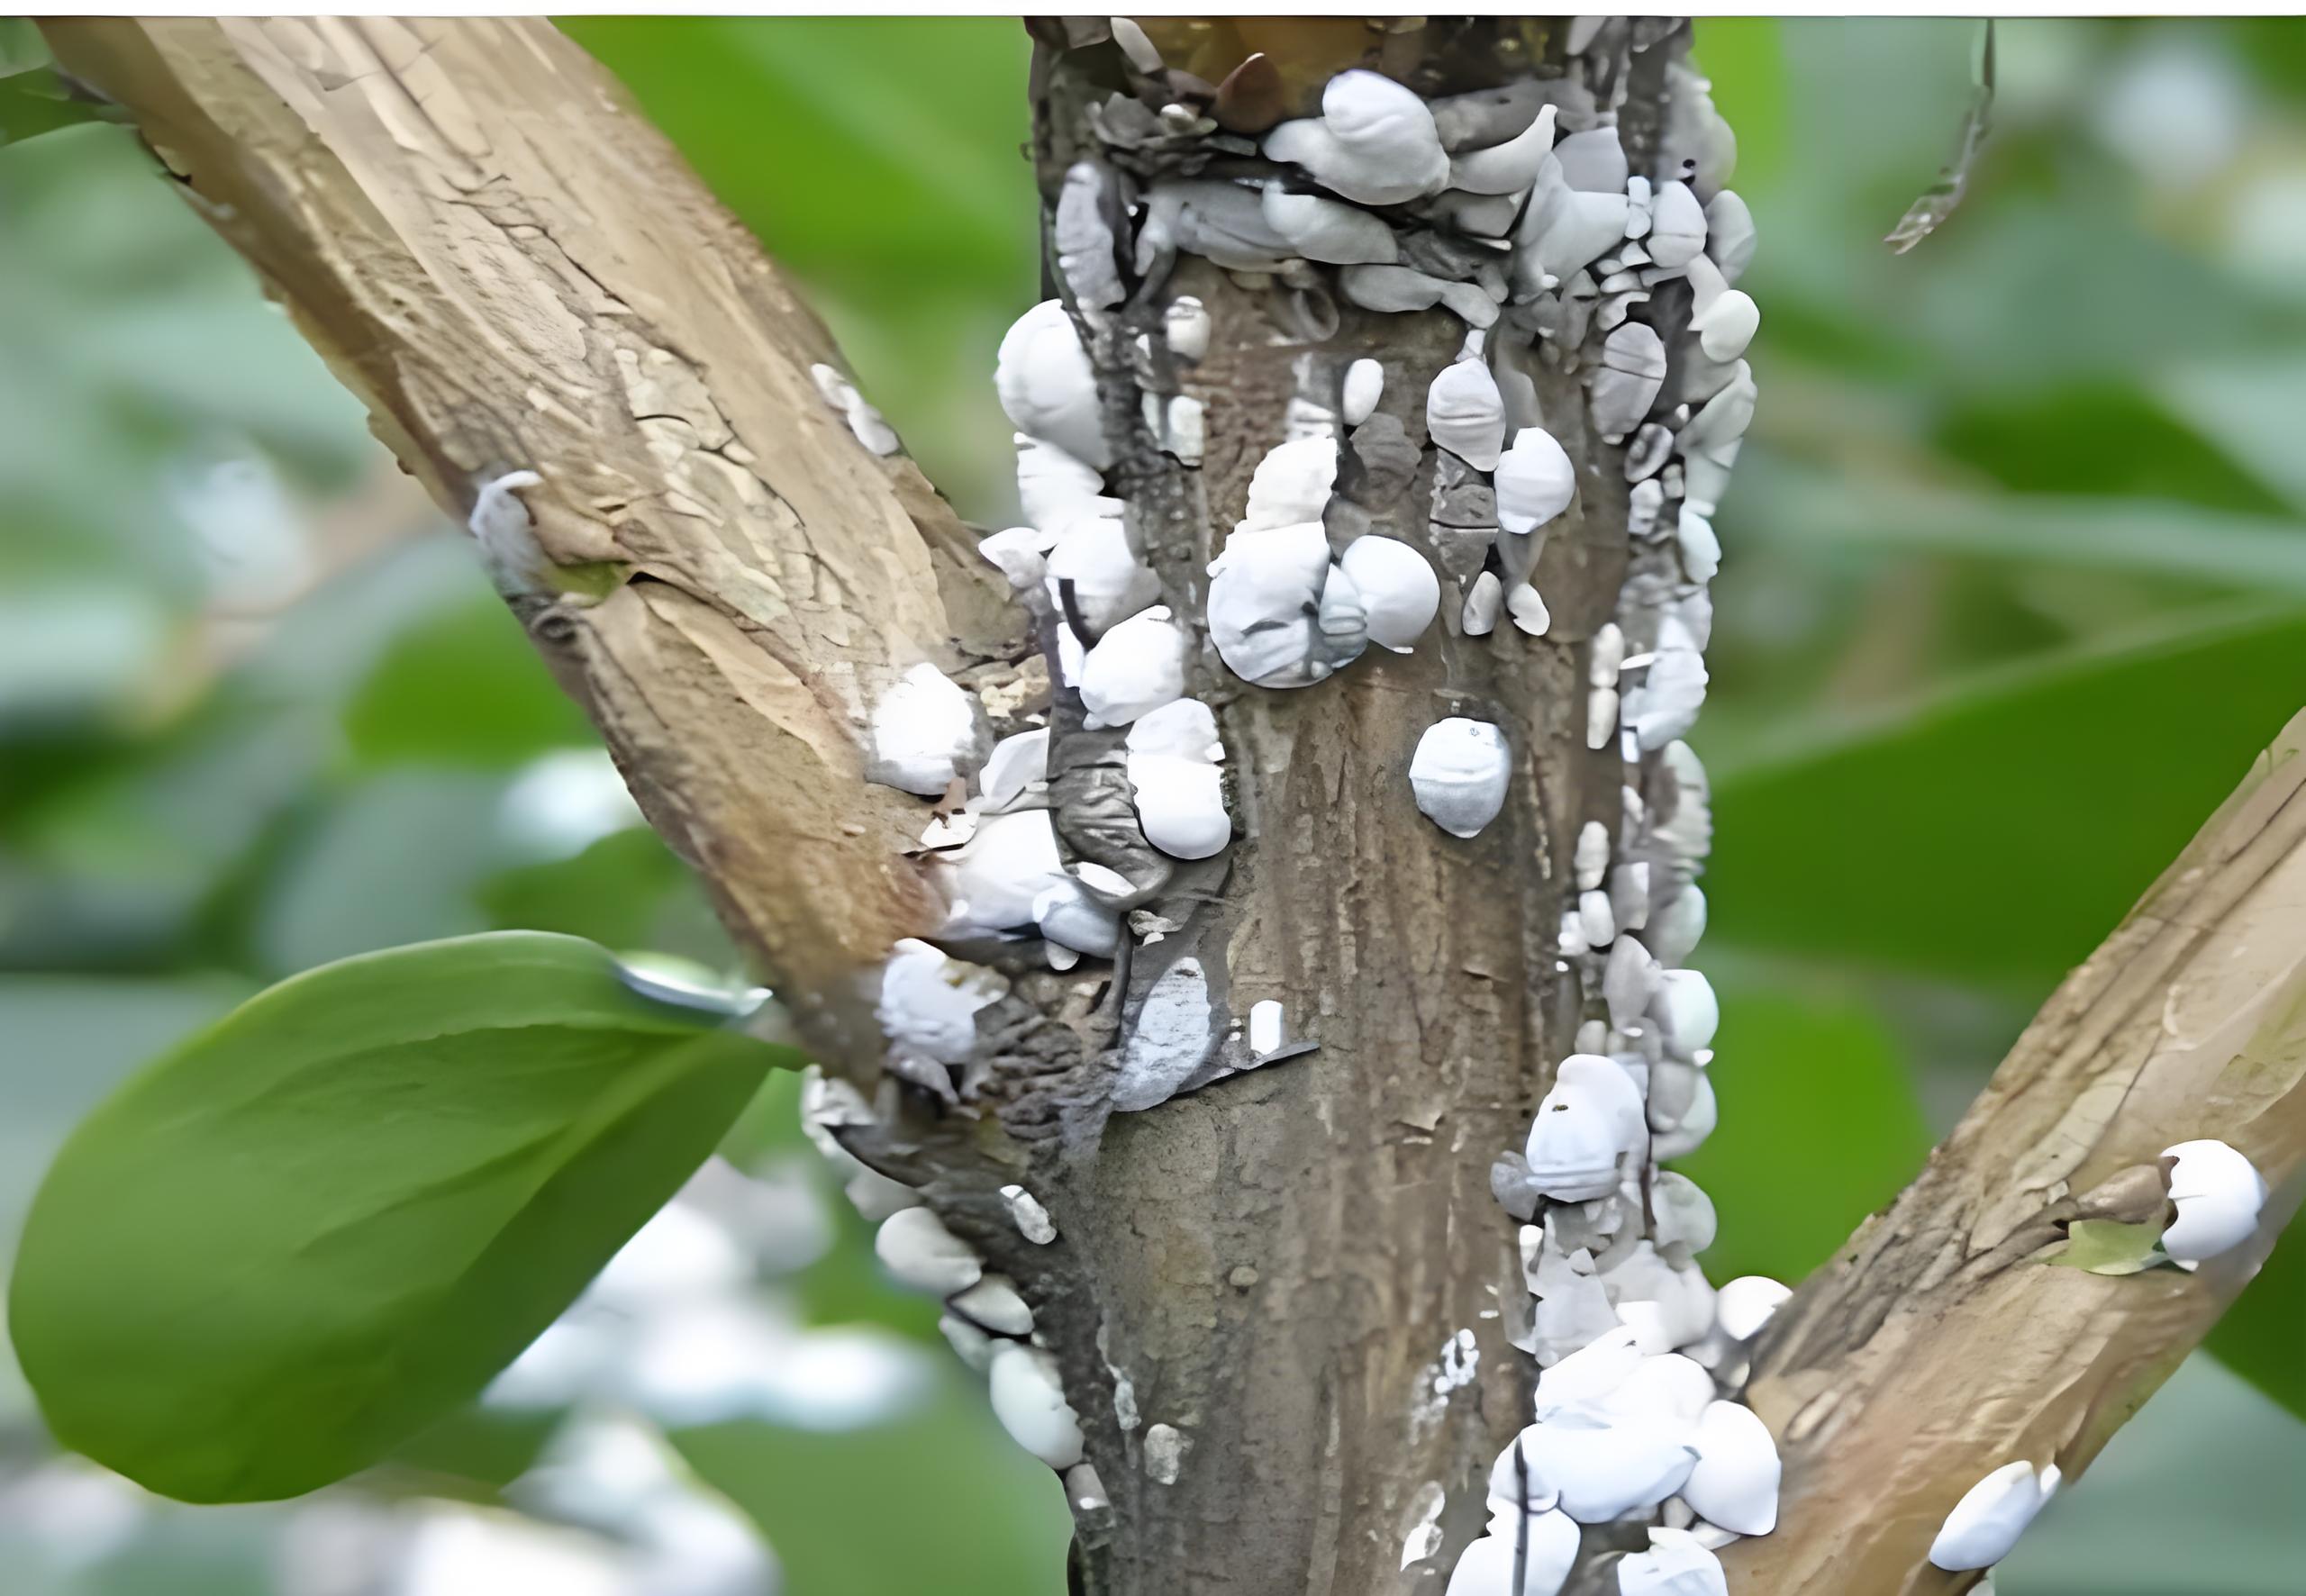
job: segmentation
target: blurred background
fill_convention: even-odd
[[[1975,23],[1704,22],[1697,49],[1742,146],[1735,184],[1759,218],[1760,413],[1723,512],[1711,700],[1694,742],[1715,776],[1719,824],[1703,964],[1724,992],[1721,1130],[1686,1166],[1722,1210],[1710,1274],[1802,1275],[1904,1182],[2053,984],[2114,923],[2306,697],[2306,33],[2294,23],[2004,22],[1994,135],[1952,221],[1904,258],[1878,241],[1951,153],[1972,91]],[[639,820],[583,720],[559,698],[455,532],[398,472],[315,358],[119,126],[68,121],[26,27],[0,22],[0,1265],[54,1146],[123,1074],[265,984],[350,952],[496,926],[551,929],[734,967],[697,890]],[[178,1509],[54,1453],[0,1343],[0,1588],[13,1596],[1057,1596],[1067,1524],[1055,1478],[1007,1444],[935,1330],[936,1307],[885,1285],[858,1220],[797,1130],[792,1076],[778,1076],[711,1167],[483,1402],[354,1485],[277,1508]],[[813,295],[875,401],[967,517],[995,528],[1012,521],[1009,438],[988,381],[999,333],[1038,294],[1021,29],[1006,21],[597,20],[570,23]],[[2003,1596],[2294,1596],[2306,1559],[2306,1241],[2292,1238],[2229,1320],[1997,1574]]]

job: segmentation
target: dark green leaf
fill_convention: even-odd
[[[2285,611],[2204,624],[2012,668],[1913,707],[1848,721],[1716,773],[1715,817],[1720,847],[1706,881],[1716,935],[1736,945],[2038,989],[2088,954],[2197,830],[2301,703],[2306,615]]]
[[[2220,1360],[2302,1419],[2306,1419],[2306,1356],[2301,1356],[2301,1330],[2306,1324],[2306,1230],[2294,1220],[2264,1266],[2214,1329],[2206,1344]]]
[[[1722,1012],[1718,1056],[1709,1071],[1720,1102],[1720,1127],[1694,1155],[1674,1163],[1711,1197],[1720,1219],[1720,1238],[1701,1258],[1710,1279],[1757,1273],[1795,1283],[1838,1250],[1868,1213],[1890,1201],[1920,1167],[1931,1141],[1902,1060],[1880,1021],[1869,1009],[1832,990],[1797,990],[1725,973],[1719,981]]]
[[[589,942],[534,933],[498,933],[362,956],[281,983],[167,1056],[110,1098],[69,1139],[36,1197],[11,1283],[11,1330],[25,1371],[59,1438],[150,1489],[194,1501],[272,1499],[313,1489],[368,1465],[475,1393],[549,1322],[713,1148],[781,1050],[634,995],[609,955]]]

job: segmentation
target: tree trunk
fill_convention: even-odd
[[[379,432],[445,506],[472,514],[516,613],[596,721],[652,821],[695,866],[839,1087],[819,1092],[820,1127],[870,1170],[895,1177],[1022,1295],[1085,1437],[1087,1469],[1061,1461],[1076,1510],[1076,1589],[1120,1595],[1437,1592],[1482,1524],[1490,1465],[1528,1418],[1537,1349],[1565,1351],[1558,1316],[1602,1288],[1521,1218],[1537,1202],[1511,1161],[1566,1054],[1612,1052],[1648,1086],[1660,1144],[1696,1133],[1696,1061],[1659,1034],[1641,928],[1681,961],[1706,831],[1702,775],[1673,751],[1659,664],[1705,621],[1705,508],[1736,440],[1702,457],[1686,429],[1735,369],[1693,354],[1691,289],[1671,271],[1513,285],[1420,210],[1377,211],[1449,298],[1426,311],[1373,311],[1331,267],[1220,268],[1228,245],[1166,204],[1182,178],[1284,179],[1256,135],[1316,110],[1335,73],[1375,67],[1457,117],[1458,152],[1493,147],[1551,103],[1565,132],[1614,124],[1636,179],[1719,186],[1722,135],[1670,22],[1527,20],[1047,24],[1037,36],[1035,153],[1052,240],[1050,283],[1094,368],[1108,493],[1191,640],[1185,690],[1217,712],[1234,837],[1213,859],[1166,857],[1139,831],[1123,731],[1094,728],[1064,664],[1080,593],[1029,581],[1021,611],[946,508],[843,390],[823,331],[602,72],[542,22],[59,22],[48,30],[65,67],[130,107],[159,154],[372,409]],[[2034,1267],[2063,1198],[2158,1147],[2155,1122],[2091,1113],[2116,1075],[2060,1063],[2032,1036],[2007,1068],[2026,1111],[1971,1125],[1879,1230],[1785,1313],[1754,1397],[1790,1454],[1786,1529],[1730,1552],[1742,1590],[1911,1589],[1946,1482],[1984,1473],[2029,1427],[1968,1422],[1898,1379],[1920,1311],[1960,1370],[2047,1300],[2079,1304],[2108,1354],[2065,1362],[2029,1340],[2029,1392],[2099,1437],[2138,1386],[2131,1304],[2181,1301],[2142,1331],[2171,1362],[2206,1328],[2229,1277],[2115,1281]],[[1072,892],[1094,866],[1126,879],[1113,957],[1070,960],[1058,943],[954,929],[954,874],[922,838],[932,802],[876,784],[875,718],[921,663],[966,689],[994,733],[1049,727],[1048,793]],[[1244,514],[1254,469],[1289,436],[1336,438],[1341,467],[1320,529],[1336,552],[1369,535],[1397,538],[1442,572],[1441,614],[1405,655],[1371,648],[1323,682],[1281,692],[1239,680],[1211,647],[1209,564]],[[1549,431],[1568,454],[1575,499],[1541,534],[1500,533],[1492,479],[1428,437],[1427,392],[1462,352],[1496,370],[1512,428]],[[1426,729],[1456,715],[1502,729],[1512,773],[1501,812],[1466,839],[1420,815],[1406,770]],[[900,941],[928,937],[958,956],[942,977],[991,993],[960,1055],[923,1056],[882,987]],[[2274,1027],[2251,1078],[2265,1168],[2284,1174],[2299,1156],[2298,1038]],[[2101,957],[2053,1014],[2154,1014],[2171,968]],[[1552,1213],[1613,1257],[1648,1243],[1656,1170],[1644,1160],[1631,1194]],[[1550,624],[1468,635],[1460,613],[1483,569],[1542,593]],[[2120,1141],[2010,1192],[2013,1160],[2071,1110]],[[1907,1492],[1880,1448],[1936,1411],[1928,1489]],[[1630,424],[1602,425],[1645,342],[1671,353],[1664,395],[1635,380]],[[1169,311],[1189,295],[1209,313],[1206,354],[1172,345]],[[1344,418],[1352,361],[1383,368],[1373,416]],[[1584,1589],[1639,1524],[1586,1531]],[[1867,1529],[1861,1584],[1824,1573],[1851,1542],[1849,1501]],[[1879,1386],[1847,1425],[1819,1403],[1846,1378]],[[527,524],[482,487],[528,470]],[[2191,899],[2202,936],[2241,911],[2227,893]],[[1279,1003],[1293,1047],[1250,1029],[1262,1003]],[[1658,727],[1630,727],[1646,686]]]

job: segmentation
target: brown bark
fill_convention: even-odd
[[[2074,1477],[2197,1343],[2260,1265],[2295,1203],[2306,1138],[2306,714],[2285,727],[2244,782],[2102,947],[2060,987],[1923,1173],[1888,1211],[1872,1219],[1771,1322],[1747,1397],[1779,1438],[1786,1472],[1778,1532],[1724,1552],[1733,1587],[1795,1595],[1960,1591],[1976,1579],[1930,1568],[1925,1555],[1948,1509],[1987,1471],[2022,1457]],[[2111,1209],[2117,1218],[2158,1217],[2159,1181],[2141,1182],[2166,1146],[2194,1138],[2221,1138],[2247,1154],[2276,1191],[2254,1242],[2187,1274],[2165,1267],[2119,1277],[2053,1265],[2070,1220]]]
[[[1569,435],[1582,499],[1543,557],[1549,636],[1433,637],[1412,657],[1370,656],[1313,694],[1194,683],[1221,709],[1239,837],[1221,864],[1176,875],[1194,908],[1119,967],[1015,974],[995,1056],[958,1108],[884,1079],[867,983],[895,939],[931,931],[943,907],[912,848],[926,806],[862,779],[862,714],[895,672],[921,658],[1030,706],[1048,702],[963,530],[906,460],[876,461],[818,398],[806,368],[832,357],[822,329],[602,71],[542,22],[59,22],[49,32],[67,68],[128,105],[197,205],[251,259],[437,500],[461,516],[486,476],[533,468],[536,538],[554,563],[610,562],[608,596],[521,592],[513,607],[600,727],[652,820],[697,868],[827,1065],[876,1093],[883,1120],[855,1150],[913,1183],[1034,1305],[1113,1506],[1083,1518],[1075,1582],[1094,1591],[1434,1592],[1481,1518],[1480,1480],[1525,1413],[1533,1365],[1505,1340],[1528,1296],[1487,1170],[1521,1137],[1579,1012],[1553,948],[1578,825],[1615,820],[1621,765],[1584,749],[1582,646],[1616,604],[1626,558],[1625,487],[1615,449]],[[2074,980],[1920,1183],[1779,1318],[1752,1394],[1789,1454],[1785,1527],[1729,1555],[1740,1590],[1940,1589],[1912,1570],[1952,1498],[2018,1448],[2077,1465],[2214,1316],[2236,1267],[2112,1280],[2037,1265],[2072,1197],[2185,1135],[2222,1134],[2284,1174],[2300,1153],[2299,1046],[2288,957],[2265,957],[2300,885],[2294,762],[2225,812],[2125,931]],[[1319,338],[1257,293],[1197,264],[1180,268],[1215,315],[1212,356],[1181,383],[1208,406],[1209,453],[1197,473],[1159,456],[1123,404],[1118,487],[1182,612],[1310,359],[1333,376],[1357,355],[1385,361],[1384,410],[1422,444],[1422,394],[1463,331],[1443,313],[1343,318]],[[1162,966],[1191,951],[1233,1024],[1271,996],[1316,1049],[1137,1114],[1105,1114],[1114,1045]],[[1421,727],[1460,711],[1506,725],[1518,759],[1513,802],[1475,841],[1444,837],[1410,808],[1403,767]],[[1044,59],[1040,156],[1051,198],[1082,142],[1089,66]],[[1434,58],[1433,93],[1554,47],[1543,23],[1478,24]],[[1664,33],[1594,69],[1632,74],[1622,125],[1637,146],[1665,122]],[[1350,22],[1306,31],[1305,82],[1374,51],[1405,76],[1416,48]],[[1058,695],[1053,786],[1085,791],[1113,747]],[[1362,494],[1370,526],[1422,540],[1432,453],[1407,489]],[[1056,1246],[1021,1242],[996,1192],[1027,1183],[1057,1218]],[[1154,305],[1130,303],[1101,348],[1110,378]],[[1584,414],[1571,378],[1536,373],[1548,421]],[[1185,1444],[1174,1478],[1146,1444],[1158,1424]],[[1447,1545],[1403,1566],[1411,1531],[1434,1521]]]

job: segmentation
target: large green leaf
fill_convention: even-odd
[[[1706,881],[1716,936],[1739,946],[1933,974],[2037,993],[2089,952],[2182,848],[2306,696],[2306,613],[2263,611],[2008,669],[1918,705],[1838,725],[1716,771],[1715,821],[1722,840]]]
[[[307,1492],[365,1466],[475,1392],[545,1327],[713,1147],[780,1051],[692,1012],[637,996],[604,950],[576,939],[516,931],[427,944],[348,959],[274,986],[147,1069],[101,1106],[67,1142],[33,1203],[10,1291],[11,1330],[24,1370],[58,1437],[153,1491],[191,1501],[263,1500]]]

